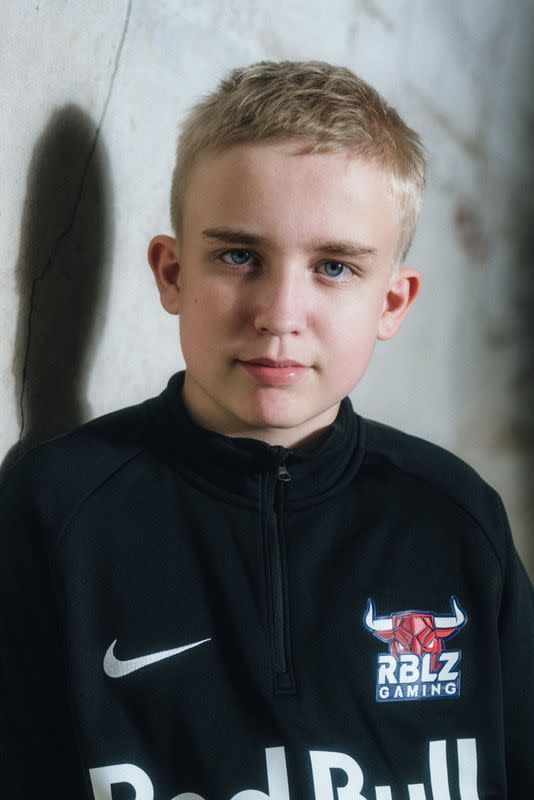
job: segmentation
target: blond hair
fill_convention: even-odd
[[[396,264],[403,261],[412,243],[425,185],[425,160],[423,144],[418,134],[404,123],[398,114],[377,91],[347,68],[318,61],[285,61],[265,61],[232,70],[220,81],[218,87],[190,108],[181,129],[171,190],[171,220],[177,238],[181,240],[184,200],[191,172],[202,155],[216,153],[233,144],[293,139],[300,139],[311,144],[310,153],[343,150],[374,164],[387,175],[397,205],[400,234],[395,257]]]

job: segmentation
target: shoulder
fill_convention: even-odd
[[[26,460],[28,469],[32,471],[54,470],[58,475],[64,478],[74,471],[81,470],[83,475],[101,476],[144,448],[144,438],[143,434],[146,423],[146,402],[106,414],[82,425],[67,433],[63,434],[39,444],[21,459],[16,466],[22,465]]]
[[[493,490],[475,470],[463,460],[448,450],[431,442],[376,421],[364,419],[366,435],[365,448],[367,461],[385,464],[428,482],[460,499],[470,494],[486,493]]]
[[[412,489],[415,502],[419,498],[430,498],[438,506],[454,504],[471,517],[485,533],[496,549],[500,550],[499,541],[507,524],[506,516],[501,499],[495,489],[486,482],[476,470],[459,457],[448,450],[431,442],[376,421],[363,419],[365,434],[365,465],[381,470],[381,474]]]
[[[39,444],[24,455],[7,471],[0,485],[0,508],[24,507],[48,527],[56,530],[63,525],[85,499],[107,481],[117,475],[145,451],[149,437],[147,407],[151,401],[118,410],[95,419],[71,431]]]

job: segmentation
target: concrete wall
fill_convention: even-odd
[[[423,269],[424,291],[395,341],[378,344],[373,365],[352,398],[357,411],[442,444],[470,462],[503,496],[522,557],[534,575],[533,425],[534,387],[531,259],[534,102],[529,88],[534,58],[534,7],[530,0],[478,0],[431,3],[426,0],[179,0],[89,0],[25,1],[1,5],[0,89],[2,122],[1,173],[4,198],[0,212],[0,400],[1,406],[0,455],[12,458],[20,439],[23,447],[93,417],[159,392],[172,372],[183,367],[176,320],[162,311],[146,260],[147,243],[155,233],[170,232],[168,197],[178,123],[185,109],[232,67],[263,59],[314,58],[347,65],[375,85],[422,135],[431,154],[427,200],[409,262]]]

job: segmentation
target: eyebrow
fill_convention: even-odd
[[[330,240],[326,241],[315,240],[309,243],[308,251],[318,251],[333,254],[340,254],[347,257],[358,258],[363,256],[374,255],[378,252],[375,248],[355,242]],[[248,232],[243,230],[222,227],[205,229],[202,233],[203,238],[212,239],[226,243],[267,246],[273,243],[266,237]]]

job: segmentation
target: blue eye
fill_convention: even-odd
[[[251,256],[250,251],[243,249],[233,249],[222,254],[223,257],[229,255],[235,265],[242,265],[246,264],[249,260]]]
[[[325,269],[330,265],[335,265],[336,268],[341,271],[336,272],[336,274],[330,274],[327,272],[328,277],[339,277],[341,273],[342,270],[347,269],[346,265],[340,262],[330,261],[328,262],[324,262]]]

